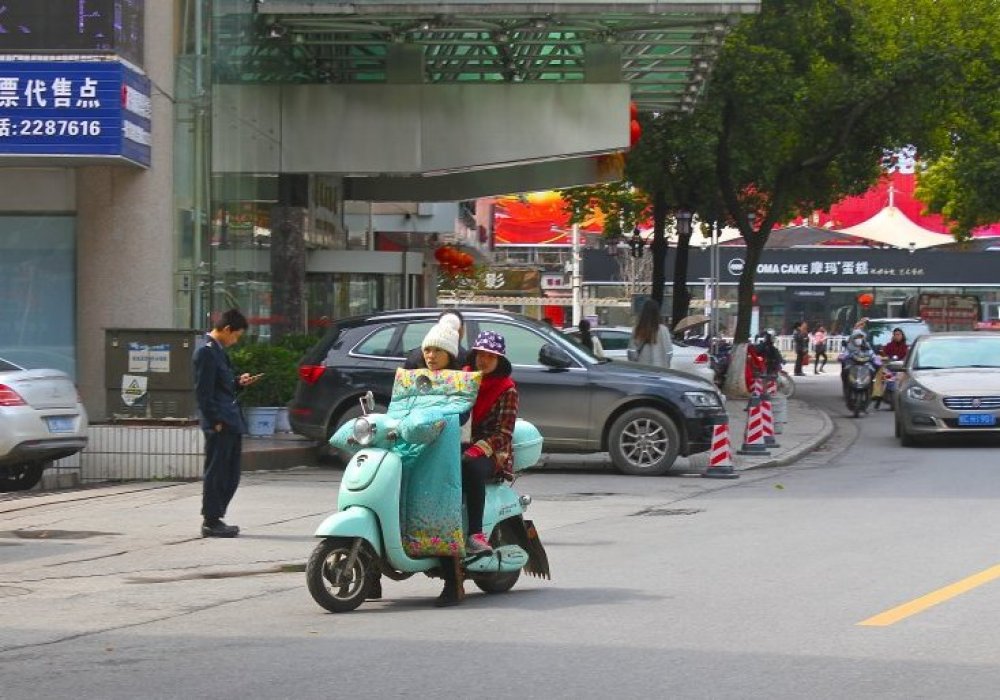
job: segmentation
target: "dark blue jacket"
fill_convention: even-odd
[[[193,357],[195,391],[202,429],[208,431],[214,430],[214,425],[223,423],[227,432],[246,433],[246,425],[236,395],[238,388],[236,376],[228,355],[220,344],[209,336],[204,345],[196,350]]]

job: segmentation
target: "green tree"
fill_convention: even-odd
[[[651,296],[662,308],[668,247],[667,230],[669,221],[678,237],[674,262],[672,317],[674,324],[686,315],[691,300],[687,287],[688,254],[693,229],[678,230],[676,214],[682,210],[714,213],[718,210],[711,149],[705,148],[705,143],[689,140],[691,116],[682,114],[642,114],[640,118],[642,137],[626,156],[624,180],[599,186],[571,188],[562,192],[573,223],[578,223],[599,209],[605,214],[604,236],[611,242],[631,232],[638,223],[652,218],[653,234],[650,250],[653,260],[651,279]]]
[[[940,148],[930,148],[920,155],[930,156],[931,163],[926,171],[919,173],[917,194],[927,205],[929,211],[941,214],[952,221],[951,232],[960,240],[968,238],[976,227],[1000,221],[1000,199],[996,196],[1000,189],[1000,47],[995,40],[996,29],[1000,26],[1000,4],[986,0],[972,0],[963,11],[965,58],[961,64],[962,78],[949,86],[948,113],[942,115],[942,140]]]
[[[746,264],[739,282],[737,341],[748,338],[756,270],[772,228],[792,217],[828,207],[845,196],[865,191],[877,178],[882,149],[908,143],[917,145],[938,143],[949,83],[958,77],[966,52],[960,38],[965,21],[958,0],[764,0],[760,14],[744,18],[725,41],[688,136],[714,144],[716,179],[728,222],[739,230],[747,245]]]

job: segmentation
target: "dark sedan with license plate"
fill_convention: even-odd
[[[911,349],[905,363],[891,363],[889,367],[899,372],[897,382],[895,428],[896,436],[904,446],[912,446],[931,436],[986,434],[1000,436],[1000,332],[955,332],[951,333],[936,333],[920,337]]]
[[[520,395],[520,416],[536,425],[544,436],[546,452],[609,452],[614,466],[623,473],[643,475],[661,474],[670,469],[677,457],[709,450],[714,424],[726,418],[723,397],[711,383],[682,373],[625,363],[602,361],[549,326],[518,314],[490,309],[462,309],[465,322],[461,344],[466,348],[481,330],[494,330],[504,336]],[[361,413],[357,399],[371,389],[380,407],[388,403],[394,376],[409,350],[418,346],[439,315],[440,309],[415,309],[385,312],[338,321],[301,361],[295,397],[288,407],[294,432],[324,442],[337,426]]]

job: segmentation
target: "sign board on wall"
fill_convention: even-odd
[[[150,82],[148,78],[118,61],[7,61],[0,61],[0,164],[5,156],[32,156],[51,157],[54,161],[84,157],[149,166],[151,151],[151,117]]]

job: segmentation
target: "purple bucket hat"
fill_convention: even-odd
[[[499,364],[495,374],[508,375],[512,372],[512,367],[506,356],[506,344],[503,335],[494,331],[481,331],[477,336],[470,350],[470,357],[469,361],[474,367],[475,359],[475,352],[483,351],[499,356]]]

